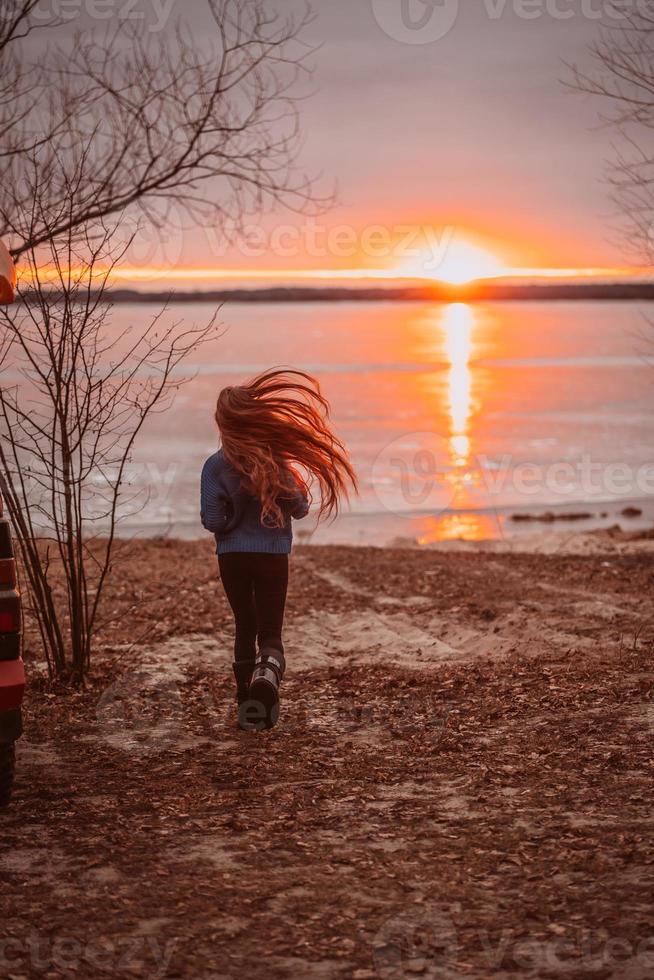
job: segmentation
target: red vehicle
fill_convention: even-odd
[[[17,588],[16,566],[12,545],[9,523],[1,518],[2,508],[0,497],[0,806],[6,806],[10,800],[13,786],[15,766],[15,743],[22,733],[22,713],[21,708],[25,685],[25,675],[21,652],[21,637],[22,623],[20,594]]]
[[[16,565],[13,550],[9,523],[3,518],[2,499],[0,495],[0,806],[6,806],[11,798],[15,768],[15,743],[22,733],[22,715],[21,708],[25,685],[25,675],[21,652],[22,619],[20,594],[17,587]],[[16,276],[12,260],[4,245],[0,241],[0,304],[8,304],[14,300]]]

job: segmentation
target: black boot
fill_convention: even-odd
[[[285,661],[284,654],[275,648],[266,648],[261,650],[256,660],[250,684],[249,694],[250,701],[261,705],[264,718],[264,727],[271,728],[277,723],[279,716],[279,690],[285,671]]]
[[[249,688],[250,682],[255,664],[255,659],[235,661],[233,664],[233,669],[236,681],[236,697],[239,708],[239,727],[245,730],[249,730],[250,726],[247,724],[245,716],[246,712],[240,709],[250,701]]]
[[[249,687],[254,667],[256,662],[254,658],[246,660],[241,660],[233,662],[233,669],[237,685],[236,696],[239,705],[248,700],[249,696]]]

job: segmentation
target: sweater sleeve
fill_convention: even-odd
[[[305,493],[298,489],[291,501],[290,513],[292,518],[299,520],[307,516],[309,512],[309,502]]]
[[[307,495],[301,487],[293,473],[289,471],[286,475],[286,481],[288,488],[288,493],[283,496],[283,506],[286,513],[294,519],[298,520],[306,517],[309,512],[309,501]]]
[[[228,495],[223,485],[213,459],[209,459],[204,465],[201,477],[201,523],[206,530],[216,534],[224,533],[228,524],[228,509],[227,505]]]

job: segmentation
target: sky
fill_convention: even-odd
[[[321,174],[319,189],[337,189],[335,205],[317,219],[302,218],[279,207],[259,220],[255,248],[229,247],[217,226],[153,235],[146,228],[135,242],[127,265],[148,283],[174,272],[200,288],[223,276],[242,274],[284,279],[301,277],[419,275],[455,280],[513,270],[618,268],[633,263],[616,237],[614,208],[603,176],[612,154],[612,133],[598,124],[601,105],[567,88],[568,64],[590,65],[589,46],[602,24],[611,24],[609,0],[330,0],[314,4],[315,18],[303,36],[318,48],[311,58],[313,77],[303,84],[301,166],[308,174]],[[169,21],[181,10],[200,38],[206,33],[205,0],[176,3]],[[300,0],[269,0],[267,7],[283,15],[303,8]],[[158,0],[138,0],[147,7]]]

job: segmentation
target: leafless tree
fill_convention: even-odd
[[[34,24],[31,18],[40,0],[11,0],[0,7],[0,55],[4,55],[10,44],[15,41],[26,37],[34,28]]]
[[[215,324],[186,327],[168,319],[164,309],[144,327],[130,328],[117,335],[110,322],[110,301],[105,289],[113,267],[120,258],[112,249],[113,228],[82,243],[75,234],[48,244],[50,263],[44,264],[42,254],[26,253],[32,286],[17,306],[2,310],[0,356],[3,384],[0,390],[0,488],[13,523],[29,587],[29,602],[39,629],[51,672],[60,677],[82,678],[89,664],[104,586],[111,567],[117,526],[126,510],[139,505],[139,493],[128,490],[125,479],[134,444],[149,414],[165,409],[184,380],[179,373],[184,358],[215,333]],[[63,607],[55,595],[53,580],[62,569],[66,586]]]
[[[124,20],[104,31],[78,32],[73,38],[41,29],[61,26],[53,19],[44,24],[37,0],[2,0],[0,17],[0,233],[25,269],[19,306],[1,314],[0,489],[14,525],[29,587],[29,598],[52,673],[82,677],[89,663],[103,589],[112,565],[116,530],[125,500],[125,475],[134,442],[151,412],[164,408],[180,382],[177,373],[184,358],[210,335],[214,327],[163,326],[161,317],[127,335],[113,336],[107,279],[124,254],[115,250],[115,229],[135,212],[162,228],[172,207],[192,223],[210,223],[215,232],[238,227],[246,215],[276,201],[298,210],[320,206],[311,181],[295,166],[300,140],[296,86],[310,51],[301,38],[310,17],[308,9],[298,18],[269,15],[263,0],[203,0],[208,28],[199,38],[184,21],[183,14],[158,35]],[[53,586],[55,572],[63,570],[66,586],[63,608]]]
[[[309,48],[301,40],[310,16],[308,9],[298,18],[268,14],[263,0],[205,0],[204,7],[210,28],[201,38],[180,17],[164,31],[150,33],[127,19],[104,31],[79,33],[64,47],[46,46],[37,63],[25,68],[21,40],[35,25],[33,0],[5,0],[4,47],[0,47],[0,69],[3,75],[0,120],[0,236],[8,239],[16,259],[54,237],[81,229],[84,235],[95,222],[137,207],[156,227],[165,224],[172,203],[194,222],[201,220],[220,231],[228,217],[233,224],[270,202],[281,202],[300,211],[318,204],[312,181],[295,167],[300,142],[297,95],[298,76],[305,71]],[[38,223],[32,205],[35,195],[48,204],[46,224]],[[66,195],[71,180],[76,186],[75,206],[71,210]]]
[[[631,5],[616,4],[616,14],[620,19],[602,29],[592,49],[596,70],[588,73],[573,67],[575,87],[584,92],[601,97],[606,107],[604,118],[617,132],[615,155],[609,177],[615,200],[625,220],[623,227],[629,251],[638,261],[650,264],[654,261],[654,0],[639,0]]]
[[[10,133],[24,123],[26,117],[34,107],[34,100],[29,97],[29,83],[26,78],[27,72],[19,56],[19,44],[32,30],[31,16],[39,0],[17,0],[1,5],[0,10],[0,159],[6,155],[5,143]]]

